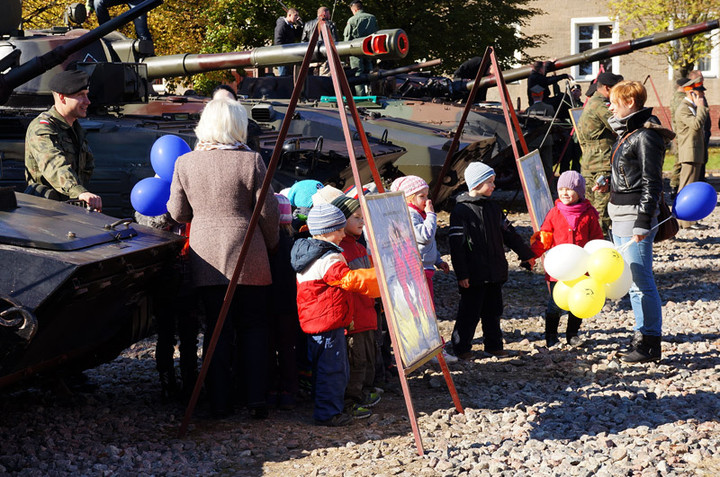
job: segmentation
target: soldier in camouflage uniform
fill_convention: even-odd
[[[26,180],[28,184],[27,193],[57,200],[79,199],[85,202],[93,209],[101,210],[102,202],[99,196],[88,191],[86,187],[94,170],[94,159],[86,139],[86,134],[76,119],[86,116],[89,103],[88,96],[88,75],[81,71],[63,71],[51,79],[49,84],[54,100],[54,106],[42,113],[30,123],[26,133],[25,154]]]
[[[582,149],[581,172],[586,181],[586,196],[600,214],[602,228],[604,233],[609,236],[610,220],[607,210],[607,205],[610,197],[609,192],[594,191],[593,188],[599,178],[603,176],[609,180],[611,172],[611,149],[616,139],[616,135],[607,121],[613,114],[608,110],[610,89],[624,78],[621,76],[606,72],[598,75],[596,91],[586,105],[581,115],[577,125],[578,140]]]
[[[672,97],[670,103],[670,108],[673,131],[677,131],[676,118],[676,112],[678,107],[685,98],[685,94],[683,86],[688,80],[688,78],[681,78],[676,82],[677,88]],[[677,147],[675,143],[675,148],[676,156],[671,175],[670,183],[671,191],[671,200],[676,196],[678,187],[681,167],[681,164],[677,155]]]

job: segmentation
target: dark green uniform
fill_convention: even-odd
[[[378,31],[378,25],[375,16],[364,12],[364,10],[360,10],[349,18],[344,31],[344,40],[347,41],[368,36]],[[356,70],[356,75],[369,73],[373,68],[373,63],[371,59],[360,57],[350,56],[350,67]],[[355,94],[360,96],[364,94],[364,85],[355,85]]]
[[[94,159],[86,138],[86,133],[76,120],[71,127],[53,106],[50,110],[42,113],[30,123],[26,133],[25,154],[26,180],[28,184],[27,192],[56,200],[65,200],[78,197],[81,193],[88,192],[86,188],[94,168]]]
[[[612,115],[608,107],[610,102],[597,92],[590,98],[581,115],[577,125],[578,140],[582,149],[581,172],[586,181],[586,196],[599,213],[603,231],[607,235],[611,223],[607,210],[610,194],[597,192],[592,190],[597,178],[603,175],[609,180],[611,172],[611,150],[617,136],[610,126],[608,120]]]

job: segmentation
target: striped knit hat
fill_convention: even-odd
[[[312,236],[320,235],[342,229],[346,224],[346,220],[345,216],[341,210],[335,206],[328,204],[319,204],[311,209],[308,215],[307,224],[309,231]]]
[[[334,205],[342,211],[346,218],[350,217],[360,206],[359,200],[353,198],[347,197],[343,195],[343,196],[338,197],[332,201],[331,205]]]
[[[284,225],[290,224],[292,221],[292,207],[290,202],[288,198],[281,194],[277,193],[276,192],[275,196],[278,202],[279,214],[279,224]]]
[[[424,188],[428,188],[428,184],[421,177],[411,175],[409,176],[403,176],[394,180],[390,188],[391,191],[401,191],[408,197],[420,191]]]

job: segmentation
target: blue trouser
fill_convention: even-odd
[[[657,230],[652,230],[646,238],[638,243],[633,242],[628,248],[621,253],[626,263],[630,265],[633,283],[629,291],[631,304],[635,317],[635,331],[640,331],[643,335],[656,336],[662,336],[662,314],[660,297],[654,279],[652,270],[653,240]],[[619,249],[626,242],[632,241],[632,237],[619,237],[613,233],[613,241]]]
[[[126,3],[131,7],[135,7],[143,2],[139,0],[134,1],[122,0],[94,0],[94,7],[98,21],[100,25],[110,20],[110,17],[108,9],[114,6]],[[147,15],[144,14],[134,20],[134,24],[137,37],[142,40],[152,40],[151,34],[148,26]]]
[[[308,335],[308,356],[312,366],[312,372],[314,396],[314,419],[321,421],[327,420],[338,414],[342,413],[344,408],[344,396],[349,377],[349,367],[344,329],[340,328],[333,330],[313,335]]]

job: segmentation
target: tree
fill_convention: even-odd
[[[645,36],[682,27],[716,18],[720,8],[720,0],[609,0],[609,6],[611,17],[619,23],[622,34],[630,33],[633,38]],[[709,55],[711,51],[714,38],[717,34],[711,35],[697,35],[662,44],[651,49],[650,53],[665,56],[678,77],[686,77],[687,73],[695,68],[699,60]]]

